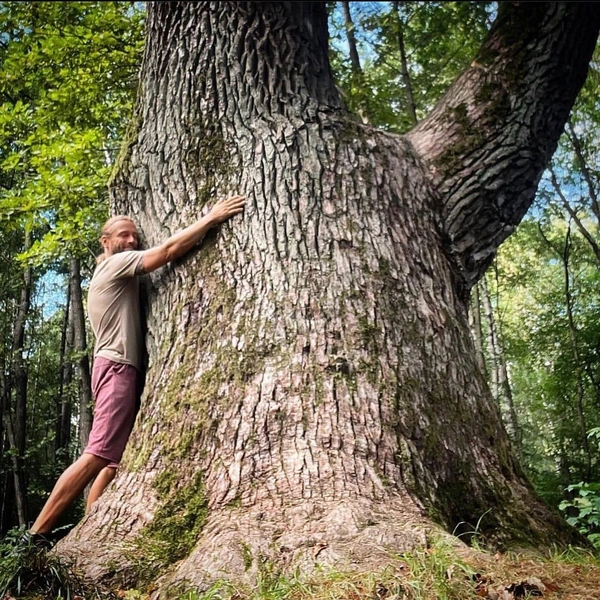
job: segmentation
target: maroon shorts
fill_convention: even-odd
[[[95,407],[92,427],[87,446],[83,451],[108,460],[115,466],[120,461],[134,424],[139,407],[140,390],[140,375],[136,368],[130,365],[117,363],[102,357],[95,357],[92,375],[92,390],[95,400]]]

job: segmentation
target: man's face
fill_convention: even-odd
[[[114,226],[113,230],[110,235],[102,237],[102,244],[105,252],[108,256],[129,250],[137,250],[139,246],[139,235],[135,224],[127,219],[124,219],[117,222]]]

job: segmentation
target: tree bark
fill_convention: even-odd
[[[148,36],[135,123],[110,185],[113,211],[133,215],[151,246],[198,217],[216,198],[233,189],[247,194],[247,211],[207,237],[202,249],[150,276],[147,391],[118,479],[81,525],[59,547],[58,552],[74,556],[89,577],[109,576],[115,561],[127,570],[121,551],[124,539],[147,557],[149,538],[167,545],[176,564],[157,582],[157,591],[179,584],[204,588],[218,577],[253,578],[267,559],[282,568],[333,564],[366,568],[389,561],[389,551],[402,552],[424,542],[434,522],[452,531],[471,530],[479,520],[482,535],[499,545],[581,541],[581,537],[536,497],[515,461],[497,409],[477,365],[468,325],[468,289],[482,270],[489,249],[506,236],[505,223],[478,205],[496,203],[514,220],[530,199],[585,74],[598,31],[599,11],[579,3],[500,5],[500,22],[491,35],[488,70],[470,69],[436,110],[406,138],[357,124],[342,108],[328,64],[325,4],[313,2],[171,2],[148,4]],[[435,167],[438,151],[462,139],[460,129],[451,125],[465,105],[466,118],[485,140],[482,147],[496,156],[480,155],[477,178],[466,154],[457,157],[463,168]],[[488,237],[458,247],[462,226],[454,219],[457,197],[461,214],[473,212],[475,232]],[[508,105],[491,119],[482,89],[504,90]],[[490,176],[503,191],[492,190]]]

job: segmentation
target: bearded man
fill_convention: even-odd
[[[99,497],[113,478],[134,424],[139,407],[143,369],[143,334],[139,290],[139,277],[183,256],[199,242],[211,228],[241,212],[244,208],[244,196],[236,195],[216,203],[207,215],[185,229],[173,235],[162,244],[147,250],[139,251],[139,234],[133,221],[127,216],[112,217],[104,225],[100,239],[104,252],[100,257],[91,281],[88,296],[88,314],[96,340],[92,378],[92,389],[95,400],[94,420],[87,445],[82,454],[60,477],[42,510],[28,533],[29,540],[38,546],[51,545],[49,534],[59,518],[91,481],[95,480],[90,491],[87,508]]]

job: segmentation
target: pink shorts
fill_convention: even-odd
[[[92,375],[92,390],[95,400],[95,407],[92,427],[87,445],[84,452],[109,460],[111,467],[116,467],[121,458],[133,427],[140,403],[141,383],[140,373],[132,365],[117,363],[102,357],[95,357]]]

